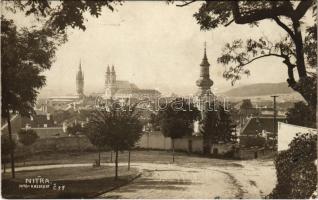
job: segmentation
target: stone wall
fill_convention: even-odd
[[[144,133],[140,139],[136,146],[140,148],[151,149],[167,150],[171,149],[171,139],[167,137],[163,137],[165,136],[159,131],[153,131],[155,132]]]
[[[148,133],[144,133],[141,138],[136,147],[148,149],[171,150],[172,148],[172,142],[171,138],[167,137],[163,137],[165,136],[159,131],[155,131]],[[174,143],[175,147],[175,150],[179,151],[192,152],[196,152],[200,153],[203,152],[203,141],[202,137],[194,136],[191,136],[187,137],[175,139]]]
[[[191,152],[202,153],[203,151],[203,138],[199,136],[189,136],[187,137],[186,137],[175,139],[175,149],[178,150],[182,151]]]

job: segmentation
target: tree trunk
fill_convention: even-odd
[[[174,139],[172,139],[172,159],[174,164],[175,159],[174,150],[175,146],[174,148]]]
[[[130,161],[131,155],[131,151],[129,151],[128,154],[128,172],[130,169]]]
[[[293,68],[289,66],[288,65],[289,71],[288,72],[289,78],[287,81],[290,87],[297,92],[301,94],[306,101],[312,108],[315,112],[316,111],[317,99],[317,77],[315,76],[307,76],[304,54],[302,35],[300,27],[300,23],[299,20],[293,20],[293,25],[294,35],[293,40],[295,44],[296,54],[296,66],[299,78],[298,82],[295,81],[293,74]]]
[[[112,150],[110,153],[110,162],[112,163],[113,162],[112,157]]]
[[[306,101],[312,108],[315,112],[317,104],[317,78],[315,77],[302,77],[304,78],[300,78],[299,81],[292,84],[289,84],[292,89],[301,94]]]
[[[11,168],[12,178],[15,178],[15,170],[14,155],[14,148],[10,148],[10,152]],[[12,132],[11,127],[10,114],[8,110],[7,113],[7,119],[8,127],[9,139],[12,147],[13,147],[13,143]]]
[[[208,132],[209,131],[205,131],[203,134],[203,154],[205,155],[209,155],[211,150],[211,138]]]
[[[24,165],[23,163],[24,167],[26,164],[26,148],[24,146],[25,151],[24,149],[23,161]]]
[[[98,166],[100,166],[101,162],[101,153],[99,148],[98,150]]]
[[[80,136],[79,135],[75,136],[77,137],[78,148],[81,153],[81,151],[80,138]]]
[[[300,78],[306,77],[307,76],[305,63],[303,45],[302,34],[300,28],[300,24],[299,20],[293,20],[293,27],[295,35],[294,36],[294,40],[296,51],[296,62],[298,74]]]
[[[118,178],[118,149],[116,149],[115,152],[115,180],[119,179]]]
[[[3,173],[6,173],[6,165],[7,164],[3,163]]]
[[[149,132],[147,132],[147,149],[149,152]]]

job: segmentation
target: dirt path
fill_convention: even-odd
[[[98,196],[101,198],[150,198],[154,199],[163,198],[263,198],[271,191],[275,184],[276,178],[274,166],[271,161],[255,161],[239,161],[229,164],[225,160],[226,165],[212,166],[208,164],[202,164],[194,162],[190,162],[182,164],[169,164],[147,163],[131,163],[132,167],[136,168],[142,172],[142,176],[134,181],[130,184],[108,193]],[[70,167],[76,167],[91,166],[91,163],[83,163],[79,164],[69,164],[47,165],[20,167],[16,168],[16,171],[22,171],[48,169]],[[110,166],[114,163],[103,163],[102,165]],[[128,163],[119,163],[120,166],[126,166]],[[222,159],[216,162],[222,163]]]
[[[133,166],[143,170],[143,176],[132,183],[126,186],[120,188],[112,192],[101,195],[100,198],[131,198],[135,199],[140,198],[156,199],[161,198],[225,198],[230,198],[236,195],[236,186],[232,184],[232,180],[225,174],[214,170],[205,170],[194,168],[178,166],[178,165],[157,164],[139,163]]]
[[[191,163],[191,167],[187,166],[160,164],[136,163],[134,166],[140,169],[143,173],[142,177],[136,180],[132,183],[109,193],[101,195],[100,198],[150,198],[154,199],[163,198],[264,198],[273,188],[275,184],[275,171],[271,162],[249,161],[239,161],[237,165],[224,167],[213,166],[215,167],[200,166],[194,167],[196,164]]]

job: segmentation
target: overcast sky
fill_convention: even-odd
[[[233,24],[226,28],[220,28],[207,32],[201,31],[193,16],[202,2],[195,3],[182,8],[159,1],[154,2],[146,1],[135,1],[133,2],[126,2],[121,6],[117,6],[114,12],[104,9],[102,14],[98,19],[87,15],[86,30],[70,29],[67,43],[58,49],[55,61],[51,69],[45,73],[47,77],[47,85],[44,89],[60,90],[64,94],[70,94],[75,93],[75,76],[81,59],[85,77],[85,90],[89,93],[95,91],[102,91],[104,87],[105,73],[107,65],[114,65],[116,70],[118,79],[131,81],[141,88],[154,88],[159,90],[163,93],[191,94],[197,90],[195,83],[199,76],[200,65],[203,55],[204,42],[207,41],[207,54],[210,65],[210,75],[214,83],[212,90],[216,92],[224,91],[231,88],[231,83],[222,78],[222,74],[225,68],[216,61],[226,43],[238,39],[257,38],[261,36],[265,36],[276,41],[285,35],[281,28],[272,21],[262,21],[259,27],[251,28],[247,25],[239,25]],[[251,71],[251,77],[244,77],[235,85],[270,82],[284,82],[287,78],[287,70],[279,58],[267,58],[258,61],[248,66]],[[22,23],[24,19],[16,17]]]

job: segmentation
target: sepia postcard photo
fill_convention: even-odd
[[[109,0],[2,0],[1,5],[1,198],[6,199],[317,199],[317,183],[317,0],[268,0],[240,1],[220,0],[210,1],[188,0],[137,1]]]

